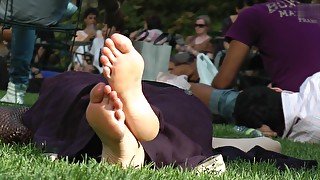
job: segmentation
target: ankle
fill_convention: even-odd
[[[141,85],[136,87],[135,88],[129,89],[123,92],[118,94],[121,100],[123,101],[124,105],[129,104],[133,102],[139,101],[138,102],[144,99],[145,99],[144,94],[143,94]]]
[[[113,150],[108,147],[104,145],[103,146],[102,157],[102,161],[111,164],[117,164],[121,166],[121,167],[125,169],[129,167],[139,168],[143,166],[145,156],[143,147],[142,146],[138,141],[137,148],[132,148],[121,150],[122,149],[117,150]],[[131,150],[136,149],[133,151]],[[114,153],[117,152],[119,153]]]

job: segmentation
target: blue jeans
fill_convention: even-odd
[[[36,36],[35,31],[34,29],[18,26],[13,26],[12,29],[11,51],[11,60],[9,70],[9,75],[10,75],[9,79],[12,83],[17,84],[23,84],[27,85],[29,81],[30,67],[30,63],[32,59],[33,55],[34,48]]]
[[[211,94],[209,105],[209,108],[212,113],[221,115],[222,117],[226,118],[227,122],[232,123],[234,120],[233,115],[235,104],[237,97],[239,94],[239,92],[232,89],[226,90],[222,90],[214,89]]]

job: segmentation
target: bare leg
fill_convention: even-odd
[[[139,141],[149,141],[153,139],[158,135],[159,129],[159,121],[142,92],[142,85],[141,83],[144,64],[142,57],[134,48],[130,40],[125,36],[118,34],[114,34],[105,41],[105,46],[102,50],[101,62],[104,66],[103,68],[104,74],[113,90],[117,92],[119,97],[123,103],[123,109],[126,116],[126,125]]]
[[[101,83],[95,86],[92,90],[90,94],[90,102],[87,108],[86,115],[89,124],[93,129],[99,137],[103,144],[102,159],[108,163],[117,164],[121,164],[121,166],[125,168],[129,166],[133,166],[135,167],[143,165],[144,159],[144,151],[141,145],[127,127],[124,122],[125,120],[125,115],[123,111],[122,112],[123,105],[121,101],[118,97],[116,92],[111,90],[111,87]]]
[[[212,140],[212,147],[215,148],[226,146],[232,146],[240,149],[244,151],[245,152],[247,152],[255,146],[257,145],[260,146],[265,149],[268,150],[280,153],[281,151],[281,144],[277,141],[274,140],[270,138],[265,137],[249,138],[241,138],[237,139],[225,138],[215,138],[215,136]]]
[[[123,103],[123,109],[126,116],[126,124],[130,130],[139,141],[148,141],[154,139],[157,135],[159,131],[159,121],[148,102],[143,94],[141,80],[142,82],[142,75],[144,66],[144,62],[141,55],[135,50],[130,40],[125,36],[118,34],[114,34],[105,41],[105,46],[102,50],[101,62],[104,66],[104,74],[113,90],[117,92],[119,97]]]

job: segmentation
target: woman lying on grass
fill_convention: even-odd
[[[33,142],[47,151],[56,153],[61,157],[79,158],[85,155],[96,158],[102,158],[102,160],[112,164],[119,164],[125,168],[130,166],[139,167],[145,163],[154,163],[156,167],[171,165],[189,168],[195,168],[205,160],[218,153],[223,152],[212,148],[212,133],[211,112],[196,97],[189,95],[180,89],[162,84],[156,86],[141,81],[144,63],[142,58],[133,47],[129,39],[119,34],[114,34],[106,42],[102,52],[101,62],[104,66],[104,76],[78,72],[68,72],[45,81],[41,89],[38,101],[23,116],[23,124],[30,129],[33,135]],[[269,149],[280,150],[279,144],[268,138],[263,138],[258,141],[246,141],[247,146],[252,147],[257,144]],[[256,155],[265,155],[271,152],[270,159],[275,153],[279,157],[289,159],[283,155],[264,150],[262,153],[261,148]],[[214,167],[214,162],[208,165]]]

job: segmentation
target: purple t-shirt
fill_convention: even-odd
[[[320,25],[316,19],[298,17],[298,2],[292,1],[273,0],[262,4],[257,4],[241,12],[236,21],[227,32],[226,37],[229,41],[233,40],[237,40],[249,46],[255,46],[259,48],[265,69],[271,78],[272,83],[276,86],[286,90],[294,91],[298,91],[300,86],[306,78],[315,73],[320,71]]]

